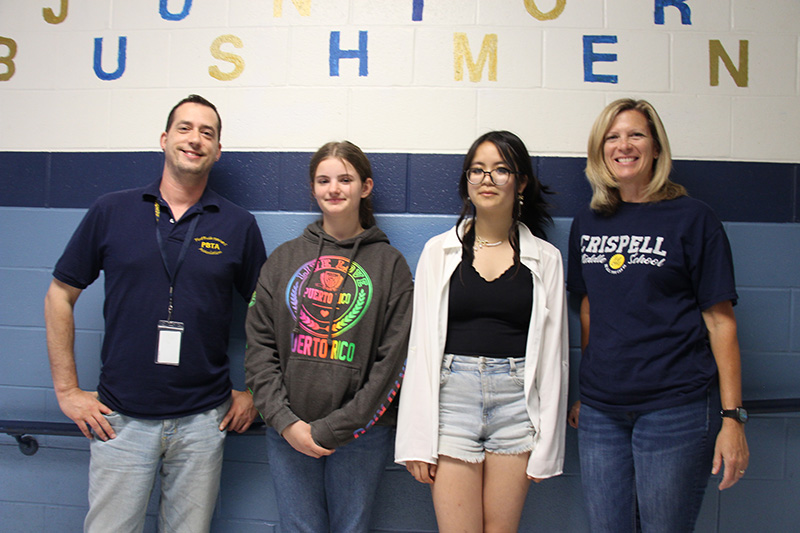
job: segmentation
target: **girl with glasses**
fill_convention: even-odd
[[[529,483],[561,474],[563,465],[568,371],[566,307],[560,251],[545,241],[544,226],[551,221],[543,195],[549,191],[535,177],[527,149],[517,136],[507,131],[492,131],[477,139],[467,153],[458,185],[463,207],[455,228],[427,241],[416,270],[413,316],[408,360],[401,398],[395,460],[405,465],[417,480],[431,485],[439,531],[517,531]]]

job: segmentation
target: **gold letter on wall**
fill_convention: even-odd
[[[238,48],[244,47],[241,39],[234,35],[227,34],[217,37],[212,43],[210,49],[212,56],[217,59],[230,62],[234,65],[233,71],[229,73],[222,72],[215,64],[208,69],[210,76],[221,81],[229,81],[238,77],[244,69],[245,65],[244,59],[240,56],[235,54],[224,52],[220,49],[223,43],[229,43]]]
[[[463,81],[463,66],[465,63],[469,71],[469,75],[470,81],[475,82],[481,81],[481,73],[488,56],[489,62],[489,68],[488,77],[489,81],[497,81],[497,34],[485,34],[477,62],[473,62],[473,60],[466,33],[454,33],[454,65],[455,81]]]
[[[12,78],[15,72],[15,65],[13,61],[17,51],[17,43],[12,39],[0,36],[0,46],[5,45],[10,50],[7,56],[0,56],[0,64],[6,66],[7,71],[3,73],[0,72],[0,81],[6,81]]]
[[[295,6],[301,16],[310,16],[311,4],[311,0],[292,0],[292,2]],[[282,17],[283,0],[273,0],[273,16],[277,18]]]
[[[748,82],[749,44],[749,40],[739,40],[739,69],[734,66],[732,61],[719,40],[709,40],[709,47],[710,75],[710,86],[719,86],[719,61],[721,60],[738,87],[748,87]]]
[[[47,23],[54,24],[58,24],[62,22],[66,19],[68,12],[68,0],[61,0],[60,4],[61,6],[60,15],[56,16],[53,10],[49,7],[43,8],[43,15],[44,19]]]
[[[556,6],[550,11],[545,13],[538,9],[534,0],[524,0],[524,4],[527,11],[535,18],[540,21],[549,20],[553,20],[559,17],[564,10],[566,5],[566,0],[556,0]]]

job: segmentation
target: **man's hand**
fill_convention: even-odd
[[[220,432],[226,430],[241,433],[245,432],[250,426],[258,414],[253,402],[252,394],[248,391],[243,391],[231,390],[232,401],[231,405],[227,413],[219,427]]]
[[[103,415],[112,413],[111,409],[98,400],[98,394],[94,391],[83,391],[77,387],[57,394],[58,403],[63,413],[73,421],[87,438],[92,439],[91,430],[103,441],[115,438],[116,434],[109,423]]]
[[[336,450],[331,450],[320,446],[314,441],[311,432],[311,426],[305,422],[300,420],[291,424],[283,431],[282,435],[293,448],[299,452],[313,458],[318,458],[332,454]]]

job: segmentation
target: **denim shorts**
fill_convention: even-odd
[[[471,463],[479,463],[484,460],[486,452],[513,455],[529,452],[533,447],[534,429],[529,418],[524,393],[524,358],[498,358],[463,356],[446,354],[441,368],[439,414],[439,435],[438,454]]]

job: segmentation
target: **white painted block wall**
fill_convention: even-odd
[[[47,24],[41,10],[49,3],[0,0],[0,38],[13,39],[18,51],[12,60],[9,47],[0,43],[0,60],[14,63],[14,76],[0,83],[0,150],[49,151],[156,150],[166,108],[190,92],[200,92],[219,105],[226,128],[223,142],[227,150],[307,151],[332,138],[352,138],[373,152],[459,153],[474,137],[490,128],[514,129],[538,155],[584,155],[588,127],[605,103],[624,95],[653,100],[666,122],[676,158],[745,161],[797,162],[800,158],[800,137],[795,132],[800,112],[800,3],[795,0],[688,0],[673,3],[688,7],[692,24],[683,24],[683,8],[665,4],[663,25],[655,22],[661,0],[425,0],[421,20],[412,20],[413,0],[193,0],[189,14],[181,20],[165,20],[159,13],[160,0],[72,0],[67,18],[60,24]],[[469,81],[469,65],[461,63],[464,79],[456,80],[455,35],[463,33],[476,63],[486,34],[497,38],[497,79],[489,80],[489,60],[480,68],[478,81]],[[740,88],[724,65],[719,66],[719,85],[710,84],[709,41],[718,41],[738,69],[740,40],[748,43],[748,84]],[[359,32],[367,32],[367,76],[359,75],[360,58],[339,58],[339,76],[331,76],[330,38],[339,31],[341,50],[358,49]],[[93,70],[94,39],[103,38],[102,69],[109,73],[116,69],[119,37],[127,38],[126,70],[118,80],[101,80]],[[591,44],[592,53],[616,55],[615,61],[596,57],[590,68],[596,75],[617,75],[617,84],[585,81],[585,36],[614,37],[616,41]],[[174,15],[183,10],[185,0],[168,0],[165,6]],[[210,67],[230,79],[219,80],[209,73]],[[235,54],[238,67],[222,55]],[[0,76],[7,71],[7,63],[0,63]],[[546,16],[531,14],[535,7]]]

